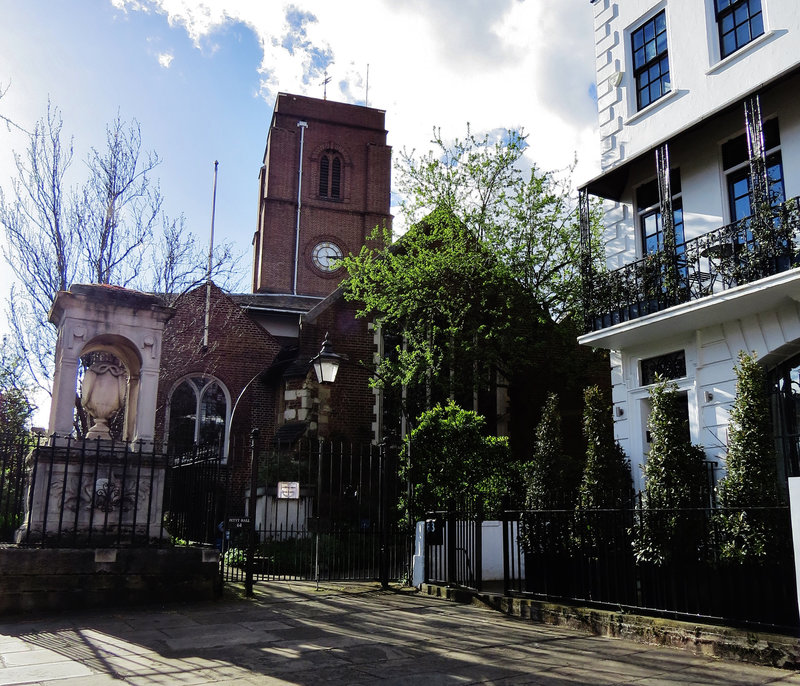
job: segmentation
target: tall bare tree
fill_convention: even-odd
[[[28,376],[38,387],[49,391],[56,334],[48,322],[48,313],[58,291],[68,289],[72,283],[114,284],[160,293],[168,301],[207,278],[208,257],[192,233],[186,231],[184,216],[172,220],[164,213],[162,196],[154,172],[161,160],[155,153],[143,150],[140,125],[134,120],[129,123],[117,116],[107,127],[104,148],[91,148],[85,162],[86,175],[81,185],[69,185],[75,156],[71,137],[66,143],[60,109],[48,102],[46,116],[35,125],[24,154],[15,154],[17,174],[7,195],[0,188],[0,218],[7,240],[2,253],[18,281],[9,298],[8,311],[15,353],[26,362]],[[234,279],[236,260],[228,243],[216,248],[210,276],[224,287]]]

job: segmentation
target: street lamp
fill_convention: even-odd
[[[334,352],[330,341],[328,332],[326,332],[320,352],[313,358],[309,362],[313,364],[317,379],[320,384],[333,384],[335,380],[341,362],[346,360],[348,356],[338,354]]]

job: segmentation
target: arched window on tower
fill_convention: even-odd
[[[327,150],[321,155],[319,166],[319,195],[324,198],[337,199],[341,199],[342,177],[342,160],[340,155],[332,150]]]
[[[167,449],[170,454],[183,454],[191,451],[195,445],[215,445],[219,447],[219,453],[223,458],[227,456],[228,427],[230,419],[230,396],[222,383],[212,377],[199,375],[185,378],[175,386],[169,398],[167,409]]]

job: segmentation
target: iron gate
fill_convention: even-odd
[[[397,517],[399,483],[395,453],[384,446],[347,444],[312,440],[258,451],[257,468],[250,479],[255,485],[255,496],[250,487],[229,494],[222,557],[223,577],[226,581],[307,580],[392,580],[401,578],[407,573],[410,545],[408,529]]]

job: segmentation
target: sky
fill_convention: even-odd
[[[103,145],[106,124],[116,117],[140,122],[144,149],[156,151],[163,161],[156,170],[169,216],[185,215],[187,229],[206,240],[210,230],[214,161],[219,161],[214,240],[230,241],[243,256],[241,291],[249,288],[251,238],[256,224],[258,177],[276,93],[287,92],[322,98],[326,71],[328,99],[385,109],[388,139],[397,161],[400,151],[428,152],[434,127],[440,127],[444,139],[464,135],[468,124],[473,132],[522,127],[529,135],[528,161],[545,170],[562,169],[577,159],[574,181],[586,181],[600,169],[594,79],[594,46],[591,4],[584,0],[183,0],[0,0],[0,83],[6,91],[0,102],[0,114],[29,131],[46,112],[48,99],[62,111],[64,132],[74,136],[76,166],[82,164],[90,147]],[[14,170],[13,153],[25,151],[26,137],[15,129],[0,125],[0,187],[8,191]],[[0,269],[0,300],[6,301],[10,286],[8,269]]]

